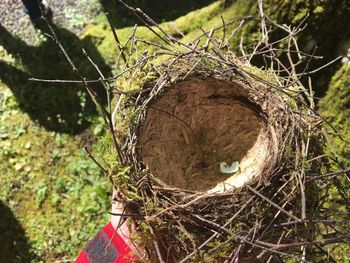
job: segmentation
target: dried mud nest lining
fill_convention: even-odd
[[[262,174],[268,149],[268,139],[266,125],[260,107],[250,101],[248,93],[243,84],[210,78],[205,79],[191,78],[171,86],[156,100],[149,106],[146,117],[141,124],[139,139],[142,160],[149,168],[153,175],[169,186],[190,190],[200,191],[223,192],[234,187],[240,187],[253,178]],[[228,174],[220,172],[220,164],[224,162],[229,166],[235,161],[239,161],[239,169],[237,173]]]

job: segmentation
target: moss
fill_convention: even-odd
[[[324,56],[322,60],[314,61],[310,64],[311,68],[316,68],[332,60],[337,56],[346,54],[348,46],[344,45],[350,40],[350,30],[346,30],[350,27],[350,20],[347,18],[350,13],[350,2],[346,0],[335,1],[329,0],[315,0],[305,1],[301,0],[293,1],[288,1],[269,0],[265,5],[268,14],[279,23],[291,24],[296,27],[309,14],[307,21],[306,19],[307,26],[299,36],[299,46],[306,52],[312,53],[317,45],[316,55]],[[340,61],[326,68],[328,70],[323,70],[313,75],[313,86],[317,96],[324,96],[330,81],[332,77],[341,65]],[[303,69],[299,68],[300,72]],[[308,80],[305,78],[305,82]]]
[[[342,162],[346,164],[347,167],[350,167],[350,149],[349,145],[350,137],[350,63],[341,67],[333,77],[326,95],[319,103],[320,111],[324,116],[328,118],[331,123],[336,129],[339,133],[342,138],[333,133],[331,136],[333,146],[327,150],[329,151],[334,150],[339,157]]]
[[[218,6],[217,8],[222,11],[218,13],[209,20],[208,23],[205,23],[199,27],[195,28],[181,40],[188,43],[190,41],[202,34],[201,28],[208,31],[215,27],[219,27],[223,25],[222,17],[226,23],[233,19],[241,18],[248,15],[253,12],[251,8],[254,1],[247,1],[239,0],[225,8],[222,6]],[[226,31],[227,37],[231,33],[233,29],[239,25],[240,20],[238,23],[235,23],[231,26],[226,27],[227,33]],[[216,34],[217,37],[221,37],[223,33],[223,30],[219,30]],[[231,46],[233,50],[236,48]]]
[[[111,187],[108,181],[101,173],[98,167],[88,158],[79,145],[81,142],[80,137],[48,131],[31,120],[26,113],[21,112],[14,96],[7,86],[0,82],[0,152],[1,159],[0,168],[0,200],[12,212],[22,228],[27,238],[30,253],[26,259],[11,255],[15,262],[52,262],[59,259],[73,261],[82,246],[98,231],[99,227],[108,221],[107,211],[110,205],[108,196],[110,196]],[[0,252],[2,254],[2,248],[7,246],[11,239],[5,240],[0,236],[1,245]],[[6,225],[14,219],[8,218],[0,223]],[[19,239],[14,236],[12,241],[16,242]]]
[[[107,220],[104,212],[108,207],[108,181],[102,177],[96,166],[85,157],[79,146],[81,140],[77,137],[47,131],[20,110],[18,103],[7,86],[0,83],[1,96],[0,153],[1,157],[0,174],[1,183],[0,190],[0,197],[15,213],[28,236],[34,252],[48,262],[58,259],[71,259],[76,255],[77,251],[95,232],[98,226]],[[314,0],[308,1],[287,1],[270,0],[265,3],[266,12],[281,23],[297,24],[310,12],[309,26],[303,35],[303,46],[311,51],[315,43],[319,44],[319,53],[327,56],[325,60],[338,54],[345,48],[344,41],[349,40],[348,21],[346,15],[349,11],[349,1]],[[9,79],[7,84],[19,99],[23,95],[21,87],[26,85],[28,75],[19,74],[15,69],[31,72],[31,76],[38,76],[50,69],[51,74],[42,76],[51,78],[74,78],[64,59],[59,59],[54,67],[50,64],[57,59],[57,50],[46,41],[39,51],[22,45],[12,45],[16,53],[23,50],[33,55],[18,59],[8,54],[0,47],[1,62],[14,67],[10,72],[4,65],[3,76]],[[161,25],[169,34],[187,43],[202,34],[201,27],[206,30],[222,24],[221,15],[226,21],[249,14],[258,16],[255,0],[238,0],[226,8],[223,1],[218,1],[202,9]],[[349,112],[350,104],[349,83],[349,66],[343,66],[333,78],[328,94],[320,103],[321,111],[331,119],[333,124],[342,134],[346,141],[350,141]],[[101,25],[89,25],[82,37],[81,44],[96,47],[90,54],[100,54],[109,65],[113,65],[118,51],[111,31],[106,24],[105,18],[99,16],[93,21]],[[101,155],[102,163],[112,171],[115,180],[127,180],[124,176],[128,168],[120,169],[116,162],[116,154],[112,145],[111,138],[106,135],[103,149],[96,149]],[[350,154],[345,142],[333,135],[332,140],[340,158],[349,166]],[[132,83],[121,80],[116,84],[124,90],[133,90],[151,76],[139,74]],[[255,41],[259,22],[252,21],[244,30],[247,44]],[[162,42],[146,28],[141,26],[136,31],[137,37],[160,43]],[[60,34],[65,46],[73,46],[80,47],[76,38],[61,30]],[[125,130],[135,112],[131,109],[125,116],[118,116],[118,122],[123,124],[120,129]],[[132,27],[117,30],[121,43],[125,43],[131,33]],[[152,48],[140,42],[139,51],[146,49],[152,53]],[[240,38],[235,38],[231,48],[237,51]],[[46,90],[43,100],[53,91],[40,86],[40,90]],[[78,59],[79,68],[87,68],[82,59]],[[68,114],[70,120],[72,115],[71,107],[67,106]],[[85,100],[78,94],[69,98],[79,97],[82,104]],[[325,75],[333,75],[334,66]],[[92,78],[90,69],[85,74]],[[34,98],[35,106],[39,100]],[[158,205],[150,204],[152,209]],[[79,48],[72,53],[78,54]],[[68,222],[75,222],[74,227]],[[43,49],[48,51],[41,55]],[[56,74],[62,71],[61,77]],[[70,225],[67,229],[61,226]],[[315,87],[321,89],[322,84]],[[131,195],[135,189],[130,189]],[[68,87],[70,95],[72,89]],[[220,31],[218,37],[224,32]]]
[[[332,128],[325,124],[328,131],[330,131],[330,143],[325,146],[325,152],[330,156],[334,157],[346,167],[350,168],[350,146],[349,148],[350,135],[350,64],[346,64],[341,67],[332,78],[330,85],[325,97],[319,102],[319,110],[322,115],[325,116],[332,126],[337,130],[338,134],[334,132]],[[342,189],[338,189],[338,187],[332,187],[327,194],[328,194],[330,202],[326,202],[325,206],[334,211],[335,219],[338,211],[347,211],[347,207],[344,203],[344,194]],[[349,245],[343,244],[339,246],[329,246],[329,250],[338,262],[349,262],[349,257],[348,257],[350,249]],[[345,195],[350,196],[350,186],[346,176],[338,176],[338,180],[345,186]],[[349,228],[349,224],[345,222],[342,226],[343,231],[347,232]],[[333,164],[333,169],[336,171],[340,170],[338,164]]]
[[[218,1],[206,7],[196,11],[191,12],[184,16],[179,18],[172,22],[161,23],[160,25],[168,34],[177,36],[180,32],[184,34],[192,33],[193,31],[200,32],[200,27],[212,24],[211,21],[214,17],[220,17],[219,15],[223,9],[223,1]],[[98,41],[98,49],[104,59],[110,63],[113,63],[118,53],[118,49],[112,32],[110,28],[102,25],[91,25],[87,27],[86,31],[81,38],[91,37],[94,38],[97,43]],[[165,44],[160,39],[143,26],[138,26],[136,32],[136,37],[157,43]],[[119,39],[122,44],[125,43],[131,34],[133,27],[127,27],[116,31]],[[140,43],[139,49],[141,52],[145,49],[152,50],[148,45],[142,44]]]
[[[171,21],[190,12],[190,11],[199,9],[210,4],[216,0],[180,0],[174,1],[154,0],[150,1],[138,0],[127,0],[124,2],[135,8],[137,7],[141,9],[152,18],[155,22],[161,23],[167,21]],[[106,12],[107,11],[109,13],[113,23],[117,28],[122,28],[126,27],[131,26],[140,22],[134,15],[131,11],[126,8],[120,3],[118,1],[100,0],[100,2]]]
[[[44,83],[28,81],[30,77],[49,79],[77,79],[77,75],[74,73],[56,44],[51,40],[47,38],[41,42],[39,46],[29,46],[22,40],[12,35],[4,28],[0,26],[1,36],[0,43],[0,65],[1,79],[12,91],[21,109],[29,114],[31,118],[50,130],[58,132],[75,133],[79,133],[89,126],[89,117],[97,114],[95,106],[89,98],[87,93],[81,84],[73,83],[64,85],[56,83]],[[97,78],[98,74],[94,68],[82,53],[80,48],[84,47],[101,70],[108,76],[110,69],[103,61],[90,38],[85,38],[82,42],[77,36],[65,29],[55,27],[55,30],[67,52],[72,58],[72,60],[83,75],[93,79]],[[100,95],[102,104],[105,99],[105,97],[102,85],[93,85],[94,91]],[[12,55],[5,55],[7,53]]]
[[[288,0],[284,1],[270,0],[264,3],[264,8],[266,12],[273,20],[277,21],[281,24],[289,24],[296,26],[309,14],[307,22],[309,26],[299,35],[300,43],[304,51],[312,53],[316,44],[318,46],[317,54],[324,56],[324,60],[315,62],[310,66],[317,67],[332,59],[336,56],[345,52],[346,47],[345,43],[350,40],[350,32],[340,29],[350,27],[349,23],[344,25],[344,21],[348,21],[345,16],[350,10],[350,6],[349,2],[344,0],[339,1],[335,4],[330,0],[314,1],[292,1]],[[226,7],[224,1],[218,1],[208,6],[196,11],[190,13],[173,21],[160,24],[161,27],[169,34],[181,40],[182,42],[187,43],[193,40],[197,37],[202,34],[202,29],[209,30],[215,27],[223,25],[221,17],[227,22],[233,19],[250,15],[256,18],[260,17],[257,6],[257,2],[252,0],[238,0]],[[90,36],[96,40],[99,51],[102,55],[110,64],[114,64],[118,51],[112,32],[108,26],[98,25],[92,25],[87,28],[83,38]],[[258,32],[260,25],[259,19],[251,19],[242,29],[242,34],[236,34],[233,38],[231,42],[230,48],[240,54],[239,43],[242,37],[248,54],[254,46],[257,40]],[[339,64],[333,64],[327,71],[316,75],[313,85],[316,91],[318,96],[323,94],[331,76],[333,75]],[[158,43],[165,44],[145,27],[139,26],[136,31],[137,37]],[[118,37],[123,44],[131,34],[132,27],[117,30]],[[147,49],[149,55],[155,48],[139,42],[138,48],[140,53]],[[275,31],[270,34],[270,39],[276,39],[281,37],[284,33]],[[226,27],[226,36],[229,35],[238,23]],[[224,30],[217,30],[216,37],[221,38]],[[253,63],[261,64],[263,62],[253,61]],[[301,65],[299,70],[303,70],[303,65]]]

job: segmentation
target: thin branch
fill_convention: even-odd
[[[113,36],[116,42],[116,44],[118,47],[122,57],[125,63],[127,64],[127,60],[123,51],[124,51],[124,49],[121,44],[118,37],[115,29],[113,25],[112,21],[108,12],[106,13],[105,13],[109,23],[111,29],[113,34]]]
[[[244,186],[247,188],[255,194],[266,201],[267,202],[279,210],[295,220],[299,222],[303,221],[297,217],[284,209],[282,207],[275,203],[271,200],[263,195],[259,192],[248,185]]]

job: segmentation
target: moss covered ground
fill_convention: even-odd
[[[98,168],[87,156],[82,147],[86,145],[95,151],[95,138],[102,134],[105,128],[94,106],[80,85],[47,84],[27,81],[29,77],[55,79],[76,79],[64,57],[52,40],[37,31],[35,46],[29,45],[21,39],[12,35],[0,24],[1,37],[0,42],[0,159],[0,229],[1,233],[0,262],[52,262],[61,261],[72,262],[84,245],[108,220],[108,211],[110,207],[111,185]],[[107,76],[113,65],[113,57],[116,51],[112,34],[107,25],[107,21],[100,13],[86,29],[84,34],[78,36],[68,30],[57,25],[55,29],[62,43],[85,76],[96,78],[96,74],[82,53],[80,48],[84,47]],[[210,18],[219,13],[221,4],[215,4],[202,11],[199,17],[192,13],[188,16],[199,21],[187,28],[188,32],[207,23]],[[130,29],[122,29],[120,35],[122,41],[128,36]],[[100,87],[93,87],[98,93]],[[100,96],[102,103],[104,99]]]
[[[94,163],[85,154],[82,149],[82,135],[75,136],[49,131],[31,119],[29,115],[21,111],[15,97],[9,88],[4,83],[0,83],[0,121],[0,154],[1,158],[0,173],[0,205],[3,211],[7,211],[0,215],[1,223],[0,227],[1,235],[0,262],[52,262],[58,259],[73,259],[81,247],[82,243],[87,241],[96,232],[99,227],[108,221],[107,213],[109,206],[110,186]],[[25,241],[17,242],[16,232],[25,233]]]
[[[53,41],[39,33],[37,46],[29,46],[23,41],[14,37],[0,26],[1,33],[0,44],[0,219],[0,243],[0,262],[52,262],[61,260],[71,262],[81,248],[108,219],[109,200],[112,186],[82,150],[84,144],[94,150],[96,146],[91,138],[100,136],[105,128],[94,106],[80,85],[44,84],[28,82],[28,77],[63,79],[71,79],[76,78]],[[349,39],[349,31],[339,32],[345,14],[349,6],[347,1],[338,1],[334,8],[328,8],[332,1],[278,1],[270,0],[267,5],[273,17],[283,22],[298,24],[307,12],[311,12],[311,27],[302,38],[305,47],[323,44],[320,49],[329,59],[344,52]],[[83,46],[108,76],[112,68],[118,51],[111,31],[104,15],[99,13],[86,26],[82,34],[78,36],[64,28],[56,27],[60,39],[84,74],[90,78],[98,76],[79,50]],[[202,9],[191,12],[180,18],[162,23],[162,27],[170,34],[185,41],[190,41],[203,32],[200,28],[208,29],[222,24],[221,15],[227,20],[251,14],[257,14],[254,1],[239,0],[229,5],[223,1],[217,1]],[[341,129],[348,142],[350,139],[349,116],[349,66],[343,66],[333,78],[328,94],[321,105],[325,114],[333,119],[334,125]],[[341,65],[335,64],[315,87],[323,94],[330,78]],[[345,163],[349,160],[349,148],[346,143],[335,138],[335,143]],[[139,25],[136,36],[156,42],[160,41],[143,27]],[[127,27],[116,30],[121,41],[125,42],[133,27]],[[129,17],[121,24],[117,24],[118,13],[113,13],[112,17],[117,27],[133,24]],[[175,14],[169,14],[168,21],[195,8],[192,6]],[[112,6],[101,1],[105,11],[113,11]],[[254,34],[254,25],[247,29],[247,34]],[[339,97],[339,102],[332,104],[333,97]],[[94,87],[98,92],[100,87]],[[331,46],[336,42],[336,47]]]
[[[110,206],[111,186],[95,164],[87,156],[82,147],[94,148],[94,138],[103,132],[103,125],[94,106],[81,85],[46,84],[28,81],[29,77],[44,78],[72,79],[76,77],[53,41],[37,31],[36,44],[31,46],[23,39],[16,37],[0,24],[0,234],[0,262],[72,262],[84,245],[108,220],[108,213]],[[55,29],[62,42],[83,74],[90,76],[97,76],[92,67],[81,52],[81,47],[85,48],[107,75],[110,68],[95,50],[95,45],[88,36],[83,39],[66,29],[55,24]],[[102,87],[95,86],[95,91],[99,93]],[[101,96],[102,104],[105,99]]]

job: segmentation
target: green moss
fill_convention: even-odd
[[[346,44],[350,38],[350,32],[340,28],[350,28],[346,14],[350,12],[350,2],[345,0],[338,1],[334,3],[330,0],[292,1],[288,0],[284,1],[270,0],[263,3],[265,12],[274,20],[281,24],[290,24],[296,27],[309,13],[308,26],[298,37],[300,41],[300,45],[304,51],[312,53],[316,44],[318,47],[317,54],[324,56],[324,60],[314,62],[314,68],[321,65],[346,51]],[[238,0],[229,6],[225,6],[224,1],[218,1],[208,6],[196,11],[191,12],[186,15],[171,22],[159,24],[168,34],[180,39],[182,42],[187,43],[193,40],[197,37],[202,34],[202,28],[207,31],[215,27],[223,25],[221,17],[227,22],[233,19],[249,15],[260,18],[256,1],[250,0]],[[92,25],[87,28],[83,38],[90,37],[96,39],[98,49],[107,62],[113,65],[118,53],[118,49],[110,29],[107,25]],[[242,29],[242,34],[236,34],[231,41],[230,48],[240,54],[239,45],[242,35],[244,44],[248,53],[254,48],[260,26],[260,19],[251,19]],[[333,64],[327,71],[316,75],[313,85],[318,95],[323,94],[330,79],[339,65]],[[154,42],[164,44],[161,40],[146,28],[140,25],[136,31],[136,36]],[[126,41],[130,35],[132,27],[117,30],[118,36],[122,43]],[[139,53],[147,48],[149,54],[156,48],[140,43],[139,44]],[[271,40],[285,36],[283,32],[273,32],[270,35]],[[238,24],[238,23],[226,27],[226,35],[227,37]],[[224,30],[217,30],[216,37],[221,38]]]
[[[75,133],[79,133],[90,125],[90,117],[97,115],[96,109],[82,85],[75,83],[66,84],[33,82],[27,80],[31,77],[49,79],[79,79],[79,77],[74,73],[55,42],[50,39],[46,38],[37,46],[29,46],[22,40],[14,36],[0,25],[1,36],[0,41],[0,70],[1,74],[0,78],[12,91],[21,109],[29,114],[32,119],[48,129],[58,132]],[[77,36],[65,29],[55,27],[55,30],[67,52],[71,56],[72,60],[83,75],[93,79],[98,78],[97,72],[82,53],[80,48],[84,47],[89,54],[107,77],[111,69],[104,62],[95,47],[90,38],[85,38],[82,42]],[[94,91],[99,94],[102,104],[105,96],[101,85],[93,85]]]
[[[299,36],[299,47],[306,52],[312,53],[317,45],[316,55],[324,56],[322,60],[314,61],[312,67],[316,68],[332,60],[336,57],[345,54],[349,45],[343,45],[349,41],[350,37],[350,23],[348,16],[350,12],[350,2],[346,0],[335,1],[329,0],[315,0],[305,1],[301,0],[293,1],[287,1],[269,0],[265,6],[268,7],[268,14],[280,23],[291,24],[294,26],[298,25],[308,14],[309,16],[306,21],[307,26]],[[341,65],[339,61],[333,64],[325,70],[319,72],[313,76],[313,87],[316,92],[317,96],[324,96],[330,81],[332,77]]]
[[[207,7],[191,12],[184,16],[177,19],[173,22],[167,23],[164,25],[175,33],[177,28],[181,32],[185,35],[192,34],[196,31],[200,30],[200,27],[205,27],[209,25],[216,27],[213,23],[213,19],[220,15],[224,10],[223,1],[219,1],[214,3]]]
[[[171,21],[190,12],[190,11],[199,9],[210,4],[216,0],[180,0],[174,1],[154,0],[150,1],[138,0],[127,0],[124,2],[133,7],[141,9],[152,18],[155,22],[161,23],[167,21]],[[100,0],[101,5],[103,6],[104,10],[108,12],[114,25],[118,28],[122,28],[126,27],[131,26],[140,22],[134,15],[131,11],[126,8],[120,3],[118,1]]]
[[[349,148],[350,135],[350,64],[342,66],[335,74],[332,79],[325,97],[319,102],[319,110],[322,115],[325,116],[332,126],[336,129],[338,133],[335,133],[332,128],[325,124],[330,136],[330,143],[326,145],[325,150],[327,154],[335,158],[348,168],[350,167],[350,146]],[[340,211],[347,212],[347,207],[344,202],[344,192],[348,197],[350,194],[350,186],[348,181],[345,176],[338,176],[338,180],[342,182],[344,190],[338,188],[337,186],[332,187],[327,194],[330,201],[325,203],[325,207],[333,211],[334,211],[335,219],[337,219],[336,214]],[[349,262],[349,257],[348,257],[350,249],[349,245],[343,244],[339,246],[330,245],[329,250],[338,262]],[[344,222],[342,225],[342,231],[347,232],[350,226],[348,222]],[[336,164],[332,164],[335,171],[339,171],[339,166]]]
[[[220,19],[219,15],[223,10],[223,1],[218,1],[206,7],[196,11],[191,12],[184,16],[179,18],[172,22],[166,22],[159,25],[170,35],[178,36],[180,32],[186,35],[190,33],[193,37],[194,35],[193,31],[200,33],[200,27],[205,27],[212,24],[212,19],[215,17]],[[101,25],[90,25],[86,30],[82,37],[85,38],[90,36],[95,39],[95,41],[99,42],[98,49],[101,54],[106,61],[113,63],[117,56],[118,50],[116,43],[111,30],[109,27]],[[157,43],[165,44],[144,26],[138,26],[136,32],[136,37]],[[119,39],[122,44],[125,44],[132,31],[132,27],[116,30]],[[145,49],[152,50],[153,48],[145,44],[140,43],[139,47],[140,53]]]
[[[110,183],[101,174],[97,167],[89,160],[79,147],[80,141],[79,137],[47,131],[20,109],[18,102],[27,103],[20,99],[23,94],[22,89],[27,83],[28,71],[31,76],[50,78],[75,78],[63,58],[57,56],[58,49],[43,38],[40,49],[31,48],[16,40],[11,39],[9,47],[15,50],[14,54],[25,51],[27,55],[21,58],[7,54],[0,45],[1,67],[5,64],[2,77],[7,79],[7,85],[0,83],[0,154],[1,158],[0,171],[0,198],[15,214],[29,239],[31,250],[42,259],[48,262],[58,259],[67,259],[72,261],[78,250],[95,232],[108,219],[105,212],[109,207]],[[344,48],[344,41],[349,39],[348,22],[346,15],[349,10],[349,1],[314,0],[310,1],[285,1],[272,0],[264,2],[267,14],[281,23],[297,24],[310,12],[309,26],[302,36],[304,48],[311,50],[316,43],[320,44],[319,53],[332,58]],[[255,0],[238,0],[226,8],[223,1],[218,1],[202,9],[161,25],[169,34],[180,39],[187,43],[202,34],[201,28],[208,30],[222,24],[221,15],[225,21],[251,14],[259,17]],[[64,30],[58,30],[64,45],[77,48],[69,50],[80,68],[89,69],[83,73],[90,78],[97,77],[87,65],[85,59],[79,59],[74,55],[80,53],[80,45],[92,47],[90,54],[98,56],[95,60],[101,62],[105,61],[110,65],[114,64],[118,51],[113,35],[104,18],[99,14],[93,21],[99,25],[89,25],[80,40]],[[333,78],[329,91],[320,104],[322,112],[329,117],[334,125],[342,134],[346,141],[350,141],[350,118],[349,66],[343,66]],[[125,185],[128,168],[121,169],[118,165],[115,151],[110,137],[106,135],[102,141],[103,147],[96,149],[98,159],[111,171],[113,179]],[[349,166],[350,151],[345,142],[333,135],[334,148],[342,160]],[[118,87],[129,91],[137,88],[148,78],[154,77],[139,73],[132,82],[119,80]],[[259,21],[252,21],[243,29],[245,44],[253,43],[256,39]],[[67,99],[61,94],[72,94],[71,98],[77,99],[73,104],[84,108],[85,98],[81,92],[76,94],[71,85],[64,90],[60,85],[60,96],[53,97]],[[137,37],[158,43],[164,43],[146,28],[141,26],[136,31]],[[123,116],[119,116],[117,122],[122,124],[119,128],[125,131],[135,111],[131,109]],[[120,39],[123,44],[130,35],[132,27],[116,30]],[[72,122],[94,118],[89,112],[78,109],[76,118]],[[41,100],[46,102],[54,90],[39,86]],[[59,102],[54,99],[47,105],[47,109],[59,108]],[[153,51],[153,47],[140,43],[139,52],[147,48],[149,53]],[[231,49],[238,50],[239,36],[232,41]],[[72,120],[72,109],[68,104],[67,109],[67,120]],[[330,193],[331,198],[340,198],[336,191]],[[136,189],[128,189],[131,198],[137,198],[133,194]],[[157,204],[149,203],[150,209],[157,209]],[[228,35],[235,25],[227,28]],[[326,75],[333,75],[332,68]],[[335,211],[345,207],[334,207]],[[40,106],[37,111],[45,112]],[[222,36],[222,29],[217,36]],[[32,99],[37,103],[38,97]],[[321,85],[315,85],[319,90]],[[9,65],[14,68],[8,70]],[[56,61],[54,66],[51,61]],[[103,59],[99,59],[99,53]]]
[[[332,146],[327,150],[329,151],[333,150],[339,157],[342,162],[348,167],[350,167],[350,149],[349,145],[350,137],[350,63],[341,67],[333,77],[326,95],[319,103],[320,111],[331,123],[335,127],[342,139],[334,133],[331,136],[332,142]]]
[[[0,154],[1,158],[0,167],[0,201],[14,214],[0,224],[7,224],[17,219],[26,236],[29,248],[28,254],[15,258],[13,262],[36,262],[41,261],[50,262],[60,259],[67,259],[72,262],[79,251],[108,219],[107,212],[110,206],[109,197],[111,193],[111,187],[108,181],[101,173],[98,167],[88,158],[79,145],[80,138],[48,131],[33,122],[28,115],[20,111],[14,96],[8,87],[0,82]],[[11,239],[3,240],[1,235],[0,240],[2,244],[0,252],[3,256],[2,249]],[[12,236],[15,242],[17,237]]]
[[[226,23],[234,19],[240,18],[250,14],[251,12],[251,8],[253,1],[248,1],[238,0],[229,6],[225,8],[223,5],[219,5],[216,7],[218,10],[214,16],[207,22],[195,28],[181,40],[187,43],[202,34],[201,28],[207,31],[211,30],[213,28],[223,26],[222,17]],[[226,37],[229,36],[233,29],[234,29],[238,26],[240,21],[239,22],[226,27]],[[223,30],[218,30],[220,31],[215,32],[217,37],[219,38],[223,35]],[[197,15],[200,17],[200,14]]]

